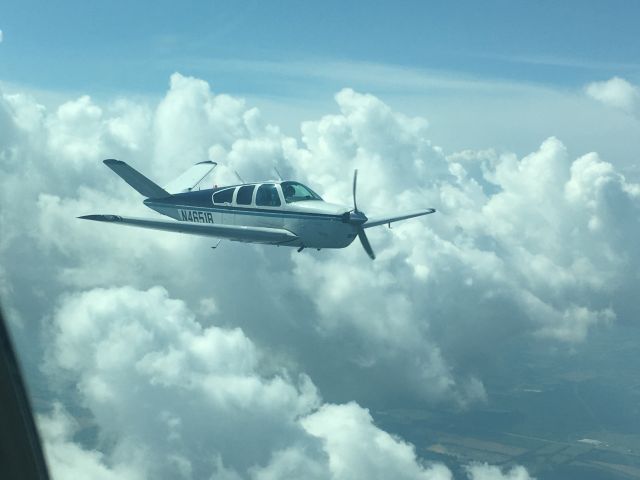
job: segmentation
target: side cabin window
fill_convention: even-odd
[[[258,189],[256,195],[256,205],[260,206],[264,206],[277,207],[281,205],[281,201],[276,187],[274,184],[262,184]]]
[[[299,201],[310,200],[323,200],[320,196],[308,187],[300,183],[291,181],[283,182],[282,181],[281,185],[283,193],[286,203],[290,203]]]
[[[216,204],[232,203],[233,195],[235,188],[229,188],[214,193],[212,199],[213,197],[213,203]]]
[[[252,202],[253,193],[255,189],[255,185],[248,185],[246,186],[239,187],[238,191],[236,195],[236,204],[241,205],[250,205]]]

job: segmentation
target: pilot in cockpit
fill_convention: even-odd
[[[295,190],[293,186],[289,184],[288,184],[284,186],[283,190],[283,194],[286,202],[289,203],[292,198],[293,198],[295,194]]]

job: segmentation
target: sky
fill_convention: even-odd
[[[633,2],[489,2],[480,7],[469,1],[453,9],[448,2],[401,2],[394,6],[378,1],[364,9],[352,2],[325,2],[315,5],[296,2],[194,2],[187,7],[171,3],[101,4],[69,1],[62,7],[44,2],[6,2],[1,11],[4,39],[0,53],[5,89],[14,86],[36,92],[40,101],[52,107],[71,97],[90,93],[93,98],[106,100],[122,95],[158,102],[166,90],[169,76],[175,71],[209,80],[213,90],[247,98],[289,135],[298,135],[300,122],[327,113],[335,93],[346,86],[381,96],[391,106],[411,115],[439,118],[432,125],[431,139],[448,150],[502,148],[525,156],[543,139],[555,134],[578,153],[595,150],[618,162],[628,161],[630,148],[638,149],[639,142],[628,119],[583,102],[582,88],[591,82],[619,76],[636,85],[639,81],[638,41],[634,28],[640,7]],[[593,128],[598,118],[606,118],[605,127]]]
[[[472,413],[496,405],[495,385],[522,389],[517,366],[545,361],[569,364],[610,332],[637,331],[638,236],[640,212],[640,43],[636,30],[640,7],[636,2],[377,2],[364,8],[354,2],[222,2],[52,3],[24,1],[0,5],[0,294],[31,388],[53,478],[285,478],[534,479],[522,464],[463,463],[459,468],[423,457],[420,445],[381,425],[376,412],[411,408]],[[98,212],[150,217],[138,195],[100,163],[103,158],[121,158],[162,185],[205,158],[218,162],[212,182],[235,182],[234,170],[250,181],[273,177],[273,169],[306,183],[328,200],[350,204],[352,170],[359,168],[358,204],[369,215],[434,206],[435,215],[367,231],[378,258],[372,263],[360,248],[315,252],[223,242],[214,252],[206,239],[84,223],[75,217]]]
[[[480,76],[571,86],[592,80],[593,75],[613,73],[637,76],[638,39],[633,30],[640,7],[632,2],[551,2],[495,1],[479,6],[472,2],[462,2],[455,9],[447,2],[399,2],[392,7],[386,2],[375,2],[366,9],[353,2],[325,2],[316,5],[290,1],[272,2],[192,2],[178,5],[173,2],[144,3],[116,2],[101,4],[71,1],[62,6],[27,1],[5,3],[2,10],[3,30],[7,38],[3,47],[3,61],[8,80],[63,89],[82,89],[89,83],[96,89],[121,92],[125,89],[146,94],[150,92],[161,94],[167,84],[163,80],[177,68],[181,69],[191,65],[196,75],[211,73],[208,63],[216,59],[253,61],[308,62],[344,60],[462,72]],[[225,75],[227,82],[222,88],[233,93],[268,92],[256,78]]]

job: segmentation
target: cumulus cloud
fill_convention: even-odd
[[[634,275],[623,265],[630,260],[636,266],[639,259],[626,239],[632,238],[638,215],[638,186],[629,182],[594,153],[572,160],[561,141],[549,137],[538,150],[523,158],[492,152],[463,152],[447,156],[428,142],[424,124],[394,113],[378,99],[346,90],[335,96],[342,113],[303,125],[306,148],[298,162],[306,173],[341,202],[348,203],[349,180],[344,173],[358,166],[362,171],[359,204],[366,212],[432,206],[439,212],[425,219],[371,232],[371,240],[379,256],[374,266],[367,263],[366,257],[348,251],[326,256],[294,256],[298,285],[316,304],[320,332],[361,339],[351,351],[353,362],[375,367],[391,363],[396,352],[400,351],[398,364],[412,364],[407,385],[419,385],[426,396],[457,398],[461,401],[485,398],[477,379],[450,375],[451,363],[459,366],[457,351],[476,351],[479,357],[490,353],[481,345],[490,345],[526,331],[535,336],[574,343],[584,341],[590,328],[611,323],[616,315],[610,304],[616,288]],[[574,194],[584,185],[586,196]],[[375,123],[388,125],[384,132]]]
[[[105,455],[98,450],[86,448],[73,440],[73,436],[79,429],[78,422],[66,411],[61,403],[57,402],[53,406],[51,413],[47,415],[39,415],[38,420],[38,426],[43,437],[47,461],[52,477],[61,479],[81,477],[93,478],[101,480],[130,479],[140,479],[145,478],[143,473],[130,464],[123,464],[105,463]]]
[[[22,332],[38,331],[43,323],[51,341],[46,360],[50,383],[66,400],[43,419],[62,433],[46,435],[50,461],[59,470],[87,467],[101,475],[201,476],[275,478],[307,473],[309,478],[345,478],[357,471],[374,471],[382,460],[409,478],[448,478],[446,468],[421,464],[410,445],[378,429],[363,406],[426,403],[465,408],[491,400],[482,382],[505,347],[516,337],[534,343],[580,345],[593,329],[609,327],[623,315],[633,322],[638,308],[629,285],[636,285],[639,260],[636,244],[640,189],[594,152],[575,158],[558,138],[548,138],[525,157],[493,150],[446,153],[430,142],[427,121],[398,113],[376,97],[346,89],[336,95],[337,112],[303,123],[299,140],[285,135],[241,99],[214,93],[205,81],[173,74],[167,95],[156,106],[126,99],[99,103],[85,95],[49,110],[22,93],[4,94],[0,102],[0,201],[0,229],[1,287],[4,301],[28,322]],[[379,259],[372,263],[357,245],[341,251],[306,252],[226,243],[212,253],[206,239],[86,223],[74,217],[92,212],[147,215],[138,195],[99,162],[106,157],[123,158],[161,184],[204,157],[221,163],[208,183],[235,182],[234,169],[250,179],[272,178],[274,165],[284,174],[308,183],[328,200],[350,205],[352,169],[359,168],[358,205],[370,215],[420,207],[437,207],[437,214],[368,232]],[[82,441],[73,420],[78,408],[87,410],[99,433],[95,441]],[[365,450],[354,439],[378,439]],[[65,450],[79,461],[64,464]],[[34,292],[27,302],[18,292]]]
[[[188,477],[209,475],[215,467],[215,457],[223,458],[226,467],[242,471],[255,464],[267,463],[271,451],[304,437],[296,419],[313,410],[321,400],[308,376],[289,378],[286,373],[267,367],[256,346],[238,329],[202,328],[182,301],[169,298],[166,291],[159,287],[144,291],[121,287],[109,289],[96,289],[65,297],[54,315],[52,327],[52,340],[46,367],[51,375],[70,373],[77,390],[79,404],[90,411],[104,439],[115,442],[108,458],[125,460],[150,476],[172,478],[189,471]],[[136,446],[145,446],[141,452]]]
[[[620,109],[630,113],[636,113],[640,107],[640,89],[623,78],[617,77],[613,77],[607,81],[595,82],[591,83],[585,88],[586,94],[607,106]]]
[[[420,465],[416,457],[414,447],[376,428],[368,412],[355,404],[351,403],[346,405],[325,405],[315,413],[303,419],[302,424],[306,431],[312,435],[322,439],[325,452],[328,454],[332,478],[339,479],[365,478],[376,479],[418,479],[447,480],[451,479],[451,472],[442,465],[427,467]]]
[[[485,463],[479,463],[465,467],[470,480],[534,480],[534,477],[530,476],[524,467],[517,466],[503,472],[499,467],[489,465]]]
[[[322,401],[310,379],[303,375],[293,378],[282,368],[264,359],[263,353],[238,328],[201,327],[182,301],[171,299],[163,288],[155,287],[145,291],[124,287],[86,291],[64,297],[54,314],[46,368],[51,375],[61,375],[77,388],[77,406],[88,410],[100,434],[94,447],[77,442],[78,423],[60,403],[54,404],[52,412],[40,417],[47,457],[56,479],[90,475],[100,478],[207,478],[211,476],[264,479],[293,477],[347,479],[365,476],[369,478],[450,479],[450,470],[441,465],[426,467],[417,459],[413,447],[377,428],[368,412],[357,404],[319,406]]]
[[[475,376],[453,376],[459,323],[449,328],[452,313],[475,335],[480,327],[490,336],[522,329],[534,335],[572,342],[584,340],[590,328],[612,322],[616,312],[610,299],[636,259],[629,243],[637,210],[638,189],[593,153],[572,161],[562,142],[552,137],[525,158],[491,152],[461,152],[447,156],[429,141],[426,121],[396,113],[377,98],[347,89],[336,95],[339,112],[302,125],[302,144],[260,120],[259,112],[230,97],[213,94],[206,82],[173,74],[168,94],[155,109],[123,100],[100,108],[87,95],[62,105],[50,115],[33,99],[18,95],[5,95],[7,122],[21,146],[3,149],[7,198],[25,195],[24,184],[29,183],[37,204],[26,202],[3,212],[8,223],[20,225],[20,219],[37,212],[39,231],[33,234],[41,249],[63,252],[67,261],[56,275],[68,285],[109,285],[116,277],[141,286],[149,273],[171,283],[166,266],[146,260],[156,255],[169,256],[178,265],[191,264],[188,251],[181,245],[199,245],[203,242],[174,235],[119,230],[105,226],[109,236],[74,219],[75,215],[100,211],[143,213],[135,193],[99,165],[98,159],[115,151],[136,159],[137,168],[166,178],[184,168],[182,152],[194,162],[207,155],[221,163],[212,182],[233,181],[233,170],[254,171],[261,177],[270,176],[275,164],[283,173],[308,181],[329,200],[350,204],[351,171],[360,167],[359,201],[368,214],[435,205],[437,215],[369,232],[380,259],[371,265],[356,247],[342,252],[292,255],[293,287],[315,307],[311,323],[324,338],[347,335],[356,346],[342,354],[357,369],[396,368],[410,360],[414,366],[406,383],[431,398],[458,397],[460,402],[485,397]],[[208,278],[203,257],[189,268],[194,281],[214,282],[216,288],[226,288],[215,279]],[[258,270],[270,262],[262,247],[241,247],[250,252]],[[452,302],[449,291],[463,292],[468,302]],[[116,261],[106,264],[100,260],[107,250]],[[136,269],[118,266],[134,258]]]

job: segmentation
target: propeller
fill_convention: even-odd
[[[375,258],[375,254],[365,233],[363,228],[361,226],[358,230],[358,236],[364,249],[372,260],[376,259]]]
[[[353,185],[353,189],[352,187],[353,193],[354,212],[358,212],[357,204],[356,199],[357,182],[357,178],[358,170],[356,169],[354,170]]]
[[[357,229],[357,235],[365,251],[372,260],[375,259],[375,254],[362,226],[368,219],[365,214],[358,210],[356,197],[357,185],[357,178],[358,170],[354,169],[353,186],[353,202],[354,206],[353,210],[346,213],[345,216],[345,221],[354,225]]]

